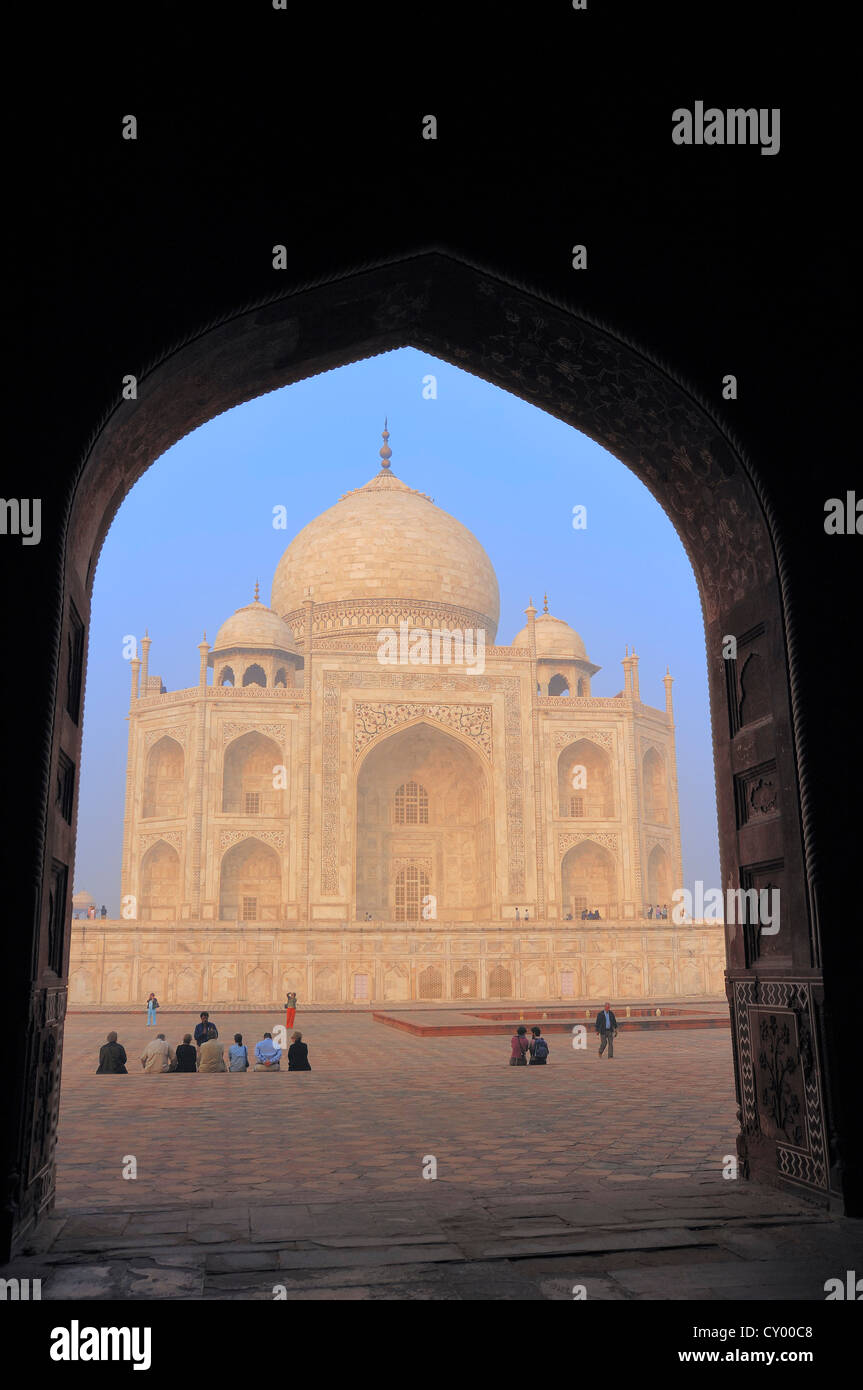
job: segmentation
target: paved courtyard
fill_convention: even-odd
[[[376,1022],[366,1013],[301,1014],[296,1021],[310,1047],[311,1074],[143,1075],[138,1058],[149,1037],[162,1030],[173,1046],[194,1025],[196,1015],[162,1014],[157,1029],[147,1029],[142,1015],[73,1015],[67,1020],[59,1137],[58,1206],[141,1204],[212,1197],[255,1200],[341,1193],[409,1194],[428,1186],[421,1172],[426,1154],[437,1159],[437,1181],[474,1191],[546,1188],[588,1177],[609,1179],[703,1177],[720,1182],[723,1157],[734,1153],[735,1109],[729,1032],[620,1033],[614,1060],[599,1059],[592,1032],[585,1050],[574,1050],[566,1034],[550,1034],[551,1059],[545,1068],[509,1068],[509,1029],[499,1038],[418,1038]],[[129,1054],[129,1077],[95,1077],[99,1045],[114,1027]],[[223,1040],[239,1030],[250,1047],[280,1015],[214,1015]],[[122,1178],[123,1156],[137,1158],[138,1176],[134,1183]]]
[[[861,1229],[790,1195],[723,1178],[723,1165],[734,1152],[735,1117],[730,1040],[727,1030],[621,1032],[613,1061],[598,1058],[592,1034],[586,1050],[573,1050],[566,1035],[551,1034],[549,1067],[510,1069],[508,1037],[417,1037],[373,1021],[370,1013],[330,1011],[298,1014],[314,1070],[308,1074],[143,1075],[138,1058],[147,1038],[162,1030],[173,1045],[197,1017],[162,1013],[158,1029],[147,1029],[141,1015],[72,1014],[66,1024],[56,1209],[7,1272],[44,1279],[43,1298],[272,1299],[277,1286],[291,1299],[572,1299],[575,1284],[600,1299],[823,1299],[823,1281],[847,1269]],[[95,1077],[99,1044],[113,1026],[131,1058],[128,1077]],[[251,1045],[279,1016],[217,1014],[222,1040],[239,1030]],[[122,1178],[131,1155],[137,1162],[137,1179]],[[422,1177],[434,1158],[437,1179]]]

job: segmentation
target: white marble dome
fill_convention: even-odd
[[[389,450],[385,442],[381,471],[362,487],[351,491],[300,531],[284,553],[274,574],[271,608],[284,617],[301,609],[309,590],[317,608],[325,605],[360,600],[402,607],[414,603],[466,610],[482,619],[490,641],[494,641],[499,617],[499,590],[492,563],[479,541],[462,523],[437,506],[427,495],[411,488],[389,470]]]
[[[535,617],[536,650],[538,658],[574,658],[588,660],[584,642],[580,635],[566,622],[544,611]],[[526,647],[530,644],[528,628],[526,625],[516,636],[510,644],[514,647]]]
[[[273,609],[263,604],[257,598],[250,604],[239,608],[220,628],[212,645],[212,653],[241,648],[276,651],[298,655],[291,630]]]

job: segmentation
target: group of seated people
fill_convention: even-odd
[[[587,908],[583,908],[581,912],[581,921],[590,920],[601,920],[601,915],[599,909],[588,910]]]
[[[190,1033],[184,1034],[183,1041],[173,1048],[167,1043],[164,1033],[160,1033],[146,1046],[140,1058],[142,1069],[150,1073],[195,1072],[214,1072],[277,1071],[281,1069],[282,1049],[276,1045],[270,1032],[265,1032],[254,1048],[254,1064],[240,1032],[235,1034],[233,1044],[227,1048],[227,1059],[214,1024],[208,1022],[203,1028],[199,1024],[195,1030],[195,1044]],[[127,1053],[113,1030],[100,1050],[97,1074],[127,1074]],[[302,1033],[295,1030],[287,1051],[288,1071],[309,1071],[308,1046],[302,1039]]]

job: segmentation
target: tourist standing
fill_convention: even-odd
[[[599,1056],[601,1057],[607,1045],[609,1058],[613,1060],[613,1041],[618,1031],[617,1020],[607,1000],[602,1010],[599,1011],[596,1017],[595,1028],[600,1037]]]
[[[193,1073],[197,1071],[197,1050],[192,1044],[192,1035],[187,1033],[183,1038],[183,1042],[176,1047],[176,1072]]]
[[[509,1066],[527,1066],[527,1056],[529,1045],[526,1028],[520,1025],[511,1040],[511,1055],[509,1061]]]
[[[158,1073],[169,1072],[174,1059],[173,1049],[167,1044],[164,1034],[158,1034],[147,1046],[141,1056],[142,1069],[148,1073]]]
[[[194,1034],[195,1041],[199,1048],[206,1042],[218,1038],[218,1031],[215,1024],[210,1021],[209,1014],[205,1011],[200,1012],[200,1023],[195,1027]]]
[[[160,1005],[154,992],[151,992],[147,1000],[147,1026],[156,1025],[156,1011]]]
[[[247,1048],[243,1043],[242,1034],[238,1033],[234,1035],[234,1041],[228,1050],[228,1071],[233,1072],[246,1072],[249,1068],[249,1061]]]
[[[532,1038],[529,1045],[530,1065],[546,1065],[549,1052],[548,1044],[541,1034],[541,1030],[537,1025],[532,1028]]]
[[[291,1044],[288,1050],[288,1071],[310,1071],[311,1069],[308,1059],[308,1045],[302,1041],[302,1033],[296,1030],[292,1036]]]
[[[294,1026],[297,1001],[297,995],[294,991],[287,994],[287,1001],[285,1006],[286,1012],[286,1028],[290,1030]]]
[[[118,1043],[118,1034],[113,1031],[108,1033],[106,1043],[101,1046],[97,1074],[127,1074],[127,1055],[122,1045]]]

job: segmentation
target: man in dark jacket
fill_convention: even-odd
[[[124,1047],[117,1042],[118,1034],[113,1031],[108,1033],[106,1043],[101,1046],[97,1074],[127,1074],[126,1062],[127,1056]]]
[[[613,1040],[619,1030],[616,1018],[610,1007],[610,1003],[606,1001],[603,1008],[596,1016],[595,1029],[600,1038],[599,1055],[601,1057],[607,1045],[608,1048],[608,1056],[613,1059]]]
[[[218,1031],[215,1025],[209,1019],[209,1014],[206,1012],[201,1012],[200,1017],[200,1023],[195,1027],[194,1034],[195,1043],[199,1047],[208,1040],[218,1039]]]

